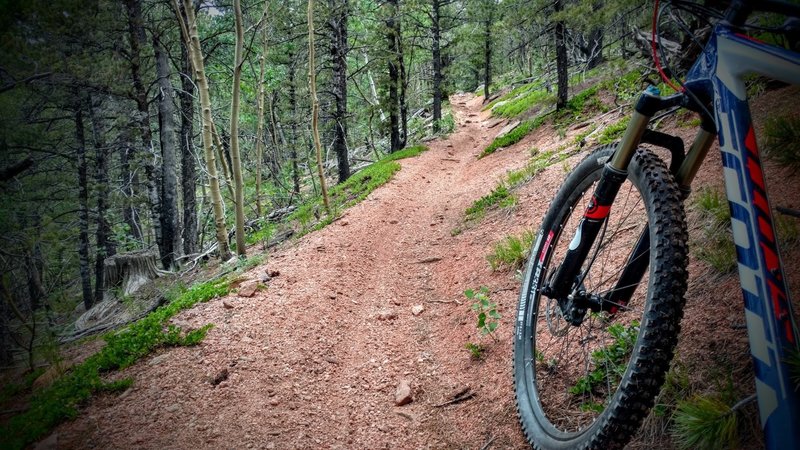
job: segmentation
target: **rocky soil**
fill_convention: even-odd
[[[429,142],[430,150],[417,157],[401,161],[402,170],[389,182],[326,228],[272,250],[265,263],[246,274],[253,280],[273,272],[267,287],[246,298],[235,293],[182,312],[173,321],[182,326],[216,325],[199,346],[164,349],[114,377],[134,377],[134,386],[122,394],[97,396],[74,421],[61,425],[41,446],[53,448],[255,448],[278,449],[305,448],[528,448],[517,423],[511,379],[511,344],[518,283],[512,272],[491,272],[485,258],[494,244],[508,234],[535,228],[566,172],[582,155],[554,165],[515,192],[520,202],[512,209],[494,211],[477,224],[464,224],[464,211],[473,201],[488,193],[508,171],[522,167],[530,157],[530,148],[556,149],[582,130],[569,130],[562,139],[549,126],[526,137],[521,143],[482,159],[475,158],[504,126],[480,111],[482,98],[464,95],[451,98],[458,126],[449,139]],[[702,263],[691,261],[692,281],[678,360],[694,368],[712,364],[733,372],[745,391],[752,388],[740,293],[736,276],[713,277]],[[476,317],[462,291],[487,285],[502,317],[496,340],[481,336],[475,326]],[[632,442],[632,447],[668,446],[669,438],[652,423]],[[773,204],[800,209],[797,181],[779,184]],[[721,184],[718,151],[713,150],[698,183]],[[714,387],[706,372],[692,373],[691,384],[698,391]],[[486,346],[483,360],[473,360],[464,346],[469,341]],[[783,259],[793,267],[798,255],[796,248]],[[786,101],[784,92],[764,104]],[[783,169],[774,169],[780,178],[794,176]]]

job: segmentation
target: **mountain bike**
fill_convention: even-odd
[[[800,448],[800,392],[790,379],[786,355],[798,349],[797,330],[776,241],[776,235],[748,105],[744,76],[753,72],[791,84],[800,84],[800,54],[753,39],[742,32],[754,11],[779,14],[788,20],[774,31],[792,34],[798,29],[800,5],[771,0],[726,2],[723,9],[684,0],[671,0],[669,7],[699,15],[715,23],[706,44],[674,95],[663,95],[651,87],[640,95],[621,141],[595,149],[568,175],[547,211],[533,246],[521,288],[514,332],[514,383],[519,417],[525,435],[533,447],[545,449],[621,448],[633,437],[651,408],[668,371],[678,337],[687,283],[688,237],[683,201],[714,140],[718,137],[742,291],[761,423],[767,448]],[[654,115],[676,108],[685,108],[701,115],[699,130],[687,153],[681,139],[647,128]],[[652,43],[657,68],[668,81],[660,62],[657,30],[662,7],[656,2]],[[670,166],[644,143],[670,154]]]

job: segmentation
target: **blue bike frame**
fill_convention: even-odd
[[[716,27],[704,52],[687,75],[686,89],[712,99],[722,157],[726,190],[732,218],[732,226],[738,262],[738,268],[744,300],[746,321],[755,374],[759,410],[767,449],[800,448],[800,395],[790,379],[786,362],[787,352],[798,347],[798,332],[793,318],[792,307],[776,242],[776,234],[747,100],[743,76],[753,72],[792,84],[800,84],[800,54],[769,45],[735,32],[723,24]]]

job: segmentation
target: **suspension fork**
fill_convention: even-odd
[[[556,271],[549,284],[543,287],[542,293],[552,298],[563,299],[569,295],[572,288],[576,283],[580,270],[608,216],[615,197],[627,176],[627,170],[635,152],[641,142],[651,118],[658,111],[683,104],[686,98],[680,93],[665,97],[659,97],[657,90],[648,89],[639,98],[626,131],[611,159],[606,163],[597,186],[572,239],[563,261]],[[617,304],[626,304],[646,270],[649,259],[643,255],[649,254],[649,233],[646,226],[628,260],[621,277],[611,295],[615,298],[606,298],[614,303],[603,302],[602,309],[616,311]]]
[[[639,111],[638,104],[621,142],[610,161],[606,163],[596,188],[572,239],[563,261],[556,271],[549,285],[543,288],[543,294],[552,298],[563,299],[569,294],[578,277],[580,270],[608,216],[613,202],[622,184],[627,177],[627,168],[653,114],[646,115]],[[651,95],[646,93],[642,96]]]
[[[622,272],[615,286],[603,300],[602,309],[615,314],[620,307],[626,306],[647,270],[649,263],[649,249],[650,243],[649,226],[645,226],[633,250],[629,256]],[[678,148],[670,148],[672,155],[672,163],[670,168],[681,191],[683,201],[689,195],[691,183],[716,137],[716,132],[713,123],[704,120],[700,130],[685,158],[680,150],[681,158],[679,164],[676,159]]]

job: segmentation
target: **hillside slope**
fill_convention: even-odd
[[[481,159],[477,158],[504,125],[480,110],[482,98],[464,95],[451,98],[458,127],[448,139],[431,142],[429,151],[401,162],[402,170],[388,183],[327,227],[272,251],[264,264],[248,272],[247,278],[260,279],[265,271],[279,271],[265,290],[248,299],[232,295],[205,303],[178,315],[173,322],[194,327],[216,324],[199,346],[166,349],[113,377],[133,377],[135,383],[126,393],[96,397],[74,421],[59,426],[48,441],[60,448],[474,448],[527,448],[516,419],[510,369],[512,332],[518,284],[511,272],[491,272],[485,257],[502,237],[535,228],[568,169],[584,156],[578,153],[552,165],[516,190],[517,206],[490,211],[483,220],[465,224],[464,211],[477,199],[485,195],[510,171],[526,165],[535,146],[540,152],[562,149],[582,130],[569,128],[562,136],[547,125],[513,145]],[[693,260],[686,319],[677,360],[686,370],[713,364],[737,380],[736,389],[752,389],[740,297],[735,276],[712,276],[704,264]],[[462,291],[487,285],[502,317],[496,340],[478,335],[475,313]],[[799,209],[796,178],[794,183],[771,183],[778,188],[773,204]],[[652,448],[652,442],[666,443],[659,421],[653,418],[631,447]],[[719,156],[713,149],[698,182],[719,185]],[[707,372],[691,372],[687,388],[696,393],[713,386]],[[414,401],[404,406],[395,406],[395,391],[401,380],[410,383]],[[795,91],[765,94],[763,105],[798,97]],[[474,360],[464,347],[467,342],[480,342],[485,348],[483,360]],[[445,404],[467,388],[475,396],[450,404]],[[793,177],[787,170],[767,167],[780,178]],[[796,245],[784,261],[798,261]],[[411,309],[420,304],[424,310],[415,316]],[[688,137],[689,129],[675,129]]]

